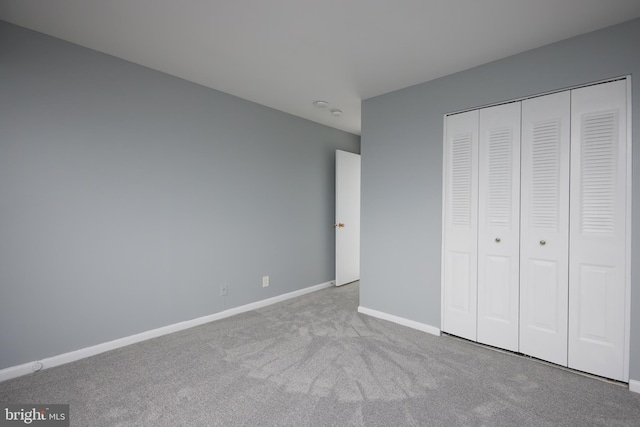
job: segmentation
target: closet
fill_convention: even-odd
[[[613,379],[628,381],[629,274],[628,255],[630,174],[629,159],[627,79],[613,81],[446,116],[445,122],[443,182],[442,330],[447,333]]]

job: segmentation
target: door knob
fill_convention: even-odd
[[[544,240],[540,240],[539,244],[542,246],[544,246],[546,243],[546,241]]]
[[[343,223],[337,223],[339,224],[334,224],[334,227],[343,228],[344,228],[345,224]]]
[[[500,243],[501,239],[498,237],[496,237],[495,240],[496,243]]]

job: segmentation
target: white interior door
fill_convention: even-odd
[[[567,366],[568,289],[569,221],[570,92],[568,91],[522,101],[521,189],[520,287],[520,352],[561,365]]]
[[[336,210],[335,221],[336,261],[336,287],[359,280],[360,272],[360,186],[361,164],[360,155],[339,150],[336,150]]]
[[[478,276],[478,306],[477,341],[483,343],[513,351],[518,351],[519,291],[519,241],[520,223],[519,219],[520,197],[520,134],[521,102],[515,102],[480,110],[479,145]]]
[[[572,90],[571,129],[571,196],[569,311],[569,367],[626,382],[628,375],[625,368],[626,302],[627,285],[626,281],[627,189],[627,118],[626,81],[618,81]]]
[[[444,167],[443,210],[443,253],[442,280],[443,308],[442,331],[476,341],[477,291],[477,213],[478,191],[478,110],[449,116],[446,118],[443,169]]]

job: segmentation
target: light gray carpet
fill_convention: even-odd
[[[596,380],[521,357],[494,351],[447,336],[437,337],[357,313],[358,283],[339,288],[331,288],[265,308],[105,353],[70,364],[0,383],[0,403],[70,403],[73,426],[348,426],[640,426],[640,396],[619,385]]]

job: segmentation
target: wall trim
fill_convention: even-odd
[[[634,380],[630,379],[629,382],[629,389],[631,392],[640,393],[640,381],[638,380]]]
[[[364,314],[384,320],[385,320],[404,326],[422,331],[433,335],[440,336],[441,332],[439,328],[431,325],[422,323],[397,316],[382,312],[372,309],[361,306],[358,307],[358,312]]]
[[[0,370],[0,382],[26,375],[39,370],[46,369],[65,364],[112,350],[154,338],[183,330],[271,305],[334,286],[334,281],[330,281],[288,293],[240,306],[202,317],[169,325],[84,348],[51,357],[22,364]]]

